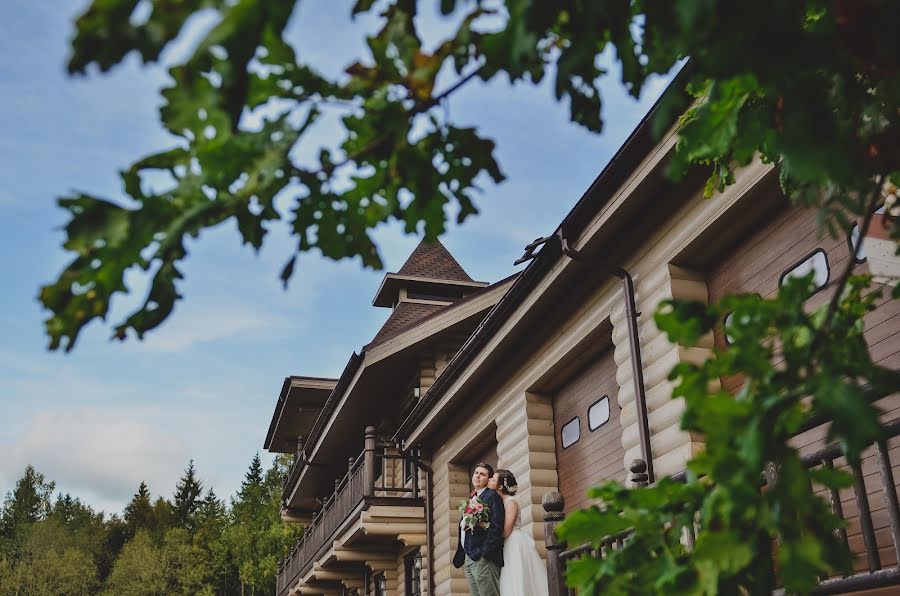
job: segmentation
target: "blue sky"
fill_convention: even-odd
[[[171,495],[178,478],[192,457],[203,480],[221,496],[234,493],[253,454],[260,450],[283,377],[290,374],[338,376],[351,352],[368,343],[390,312],[370,305],[383,273],[363,269],[357,261],[333,262],[313,252],[299,259],[290,289],[283,291],[277,276],[293,245],[283,226],[275,224],[260,254],[240,245],[234,223],[227,223],[191,242],[182,301],[168,322],[142,342],[110,343],[110,328],[92,324],[71,354],[48,353],[42,325],[44,316],[35,298],[39,285],[52,280],[68,259],[60,247],[65,219],[54,198],[77,189],[116,199],[122,198],[117,172],[145,153],[170,147],[174,142],[158,124],[159,89],[168,79],[160,65],[142,68],[133,55],[108,75],[68,78],[64,71],[73,19],[87,4],[87,0],[54,0],[50,2],[2,2],[0,10],[0,280],[0,494],[5,494],[30,462],[59,487],[106,511],[119,511],[144,479],[154,494]],[[664,84],[657,80],[638,103],[630,100],[611,78],[605,86],[605,133],[594,136],[569,123],[565,106],[555,102],[547,80],[538,88],[498,80],[470,85],[452,98],[449,108],[457,122],[475,124],[498,142],[497,156],[508,179],[499,186],[487,184],[478,204],[481,214],[459,226],[452,225],[441,239],[475,280],[496,281],[514,271],[513,262],[532,239],[551,233],[632,130]],[[350,2],[302,3],[289,28],[298,52],[327,72],[335,73],[363,52],[362,34],[373,27],[373,19],[349,20]],[[388,271],[398,269],[419,240],[393,225],[376,232]],[[131,277],[133,296],[113,304],[118,313],[141,298],[142,279]],[[309,145],[334,142],[334,129],[324,124]],[[173,60],[189,48],[185,42],[164,53],[163,62]],[[441,24],[425,22],[422,29],[431,35],[441,30]],[[198,31],[207,23],[201,16],[190,25]]]

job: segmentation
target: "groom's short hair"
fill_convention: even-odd
[[[485,468],[488,472],[488,476],[492,476],[494,475],[494,471],[493,467],[489,464],[488,463],[480,462],[475,465],[473,469],[480,467]]]

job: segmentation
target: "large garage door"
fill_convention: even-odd
[[[617,398],[616,367],[611,349],[604,352],[588,366],[577,373],[561,387],[554,397],[553,403],[557,461],[560,492],[564,495],[567,512],[588,505],[586,493],[589,488],[605,480],[624,481],[623,452]]]
[[[710,300],[714,301],[729,293],[758,293],[766,298],[775,294],[783,276],[795,271],[805,273],[812,269],[822,287],[808,301],[809,308],[817,308],[829,300],[850,254],[848,238],[819,237],[815,211],[785,205],[767,223],[728,252],[710,269],[707,279]],[[877,285],[872,289],[880,294],[877,308],[865,317],[865,335],[874,360],[883,366],[900,369],[900,301],[890,300],[890,287]],[[875,453],[869,452],[862,462],[883,565],[893,564],[895,559]],[[857,554],[857,569],[865,566],[856,505],[852,490],[842,493],[844,513],[850,524],[848,531],[851,549]],[[804,453],[811,453],[824,446],[827,425],[797,436],[795,444]],[[900,417],[900,394],[895,394],[878,402],[886,422]],[[889,443],[890,457],[895,466],[894,477],[900,480],[900,442],[893,440]],[[722,379],[723,387],[732,392],[739,390],[743,380],[738,375]],[[727,340],[720,328],[714,332],[717,349],[727,349]],[[867,273],[867,266],[863,263],[856,268],[859,273]]]
[[[812,268],[823,285],[822,289],[814,294],[808,302],[809,308],[816,308],[829,300],[838,277],[850,255],[849,243],[846,238],[819,237],[815,210],[788,207],[781,210],[764,226],[727,254],[714,265],[708,275],[709,299],[714,302],[729,293],[758,293],[764,297],[771,297],[776,293],[782,276],[789,275],[792,271],[805,272]],[[874,359],[883,366],[900,368],[900,302],[890,300],[890,288],[876,284],[874,291],[881,293],[877,309],[866,316],[866,336]],[[741,386],[741,378],[723,379],[724,386],[732,392]],[[715,331],[716,346],[721,350],[728,346],[721,329]],[[857,272],[864,273],[868,270],[864,263],[857,267]]]

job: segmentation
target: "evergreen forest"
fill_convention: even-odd
[[[97,511],[73,495],[56,492],[55,483],[33,467],[28,465],[0,507],[0,596],[78,596],[100,594],[104,596],[223,595],[264,596],[274,594],[277,564],[300,534],[300,527],[284,524],[279,517],[282,480],[289,469],[290,458],[277,459],[269,469],[264,469],[258,453],[252,460],[238,492],[229,499],[221,498],[200,480],[192,460],[185,469],[171,498],[153,495],[148,485],[142,481],[120,515]]]

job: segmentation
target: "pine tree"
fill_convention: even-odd
[[[129,538],[133,537],[142,528],[152,530],[154,525],[153,507],[151,502],[151,498],[147,484],[142,481],[139,486],[138,490],[124,509],[124,519],[126,526],[126,536]]]
[[[51,497],[56,483],[46,481],[44,475],[36,471],[33,466],[28,465],[22,477],[17,481],[12,493],[7,493],[0,516],[0,551],[13,552],[18,551],[24,539],[24,534],[32,524],[47,517],[51,510]]]
[[[196,528],[195,515],[201,503],[200,497],[204,487],[197,477],[193,461],[190,460],[189,465],[184,474],[177,484],[172,506],[175,526],[187,529],[192,534]]]
[[[242,484],[242,492],[248,488],[261,486],[263,479],[263,469],[259,453],[256,453],[253,458],[249,469],[245,475],[245,479]]]
[[[280,517],[282,481],[284,470],[282,463],[277,462],[273,468],[264,473],[258,453],[253,459],[240,489],[232,502],[232,523],[223,536],[223,540],[228,546],[242,586],[250,593],[267,593],[275,578],[278,562],[287,552],[298,536],[298,531],[286,529]]]
[[[225,521],[227,514],[227,509],[224,502],[219,499],[212,488],[209,488],[204,498],[200,503],[197,512],[198,528],[210,526],[215,527],[220,527]]]

